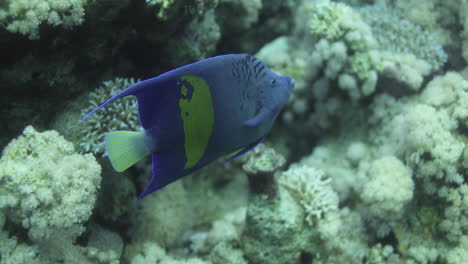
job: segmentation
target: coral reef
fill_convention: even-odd
[[[468,257],[468,2],[464,0],[253,0],[120,0],[116,1],[66,0],[0,0],[0,77],[3,87],[0,99],[0,144],[3,150],[0,160],[0,264],[21,263],[110,263],[175,263],[212,264],[281,263],[465,264]],[[244,156],[227,163],[217,162],[138,201],[135,196],[142,191],[153,173],[147,160],[120,174],[114,171],[105,157],[103,134],[113,130],[140,130],[136,100],[125,98],[99,111],[89,119],[78,122],[86,113],[108,98],[141,79],[147,79],[200,59],[226,53],[255,53],[273,72],[295,78],[295,86],[292,97],[264,142]]]

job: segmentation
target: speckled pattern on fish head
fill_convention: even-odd
[[[288,100],[294,86],[294,82],[293,78],[280,76],[271,71],[261,60],[251,55],[246,54],[243,58],[237,60],[232,63],[232,76],[237,80],[241,89],[241,99],[239,103],[241,112],[246,112],[250,114],[254,114],[260,112],[262,105],[274,113],[277,114],[282,107]],[[255,104],[251,104],[252,100],[257,102]]]

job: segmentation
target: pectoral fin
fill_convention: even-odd
[[[250,127],[255,127],[259,125],[264,121],[267,120],[271,112],[267,108],[263,106],[259,112],[258,111],[257,115],[245,122],[244,125]]]

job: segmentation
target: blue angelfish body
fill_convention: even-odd
[[[120,98],[131,95],[137,97],[139,117],[144,132],[115,131],[106,134],[106,149],[112,165],[118,171],[123,171],[139,160],[150,154],[152,155],[153,177],[144,192],[140,194],[139,199],[163,187],[172,182],[205,166],[220,157],[237,151],[236,157],[247,152],[261,142],[271,128],[278,113],[287,101],[295,83],[292,78],[279,76],[268,69],[259,59],[247,54],[232,54],[210,58],[181,67],[151,79],[145,80],[129,87],[105,102],[86,115],[83,120],[98,110]]]

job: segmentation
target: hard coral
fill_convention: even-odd
[[[318,40],[314,51],[312,52],[310,61],[313,78],[323,69],[324,80],[338,80],[338,86],[350,95],[352,99],[359,99],[362,95],[367,96],[374,92],[377,81],[377,73],[379,61],[379,57],[377,53],[377,43],[373,36],[370,28],[361,18],[358,12],[352,8],[342,3],[338,3],[327,1],[321,2],[312,2],[305,6],[309,16],[310,35]],[[324,23],[324,21],[329,21],[329,23]]]
[[[311,167],[301,166],[292,166],[289,170],[285,171],[279,178],[279,183],[288,190],[298,199],[300,204],[304,207],[306,215],[306,220],[312,227],[315,221],[322,218],[327,213],[331,211],[336,211],[338,207],[338,196],[333,190],[330,183],[332,179],[324,177],[324,172]]]
[[[138,118],[137,111],[137,105],[136,100],[132,97],[125,97],[103,109],[101,109],[84,121],[84,125],[82,131],[83,136],[82,143],[80,145],[84,151],[88,152],[88,151],[105,156],[104,137],[106,133],[115,130],[139,130],[141,129]],[[98,106],[106,100],[126,88],[137,82],[134,78],[127,79],[125,78],[116,78],[113,80],[103,82],[101,87],[90,93],[89,98],[90,105],[81,111],[83,116],[90,111]]]
[[[397,53],[408,53],[413,54],[418,58],[426,61],[431,64],[434,70],[438,70],[444,65],[447,60],[447,55],[442,48],[440,41],[435,34],[417,25],[402,17],[391,9],[375,5],[373,6],[367,6],[359,10],[363,20],[371,26],[372,32],[379,44],[381,50]]]

